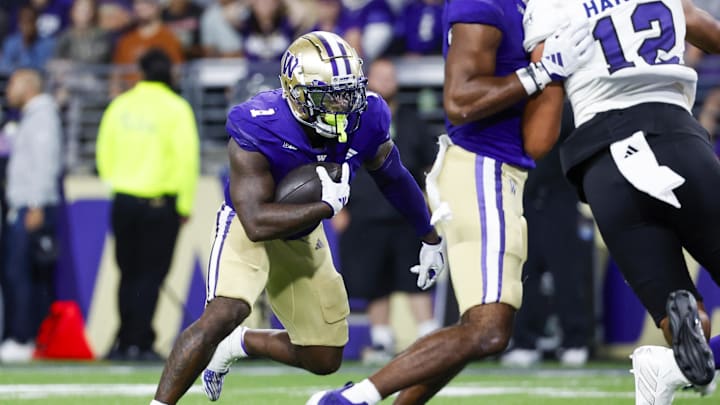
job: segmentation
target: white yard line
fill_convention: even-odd
[[[17,384],[15,385],[0,385],[0,399],[32,399],[58,397],[88,396],[129,397],[151,397],[154,393],[156,388],[155,384]],[[630,392],[612,392],[596,390],[585,390],[581,389],[573,390],[567,389],[530,387],[471,386],[467,385],[450,386],[442,390],[438,395],[442,397],[460,397],[514,395],[531,395],[536,397],[559,398],[633,398],[634,394]],[[306,397],[324,388],[318,387],[314,388],[282,387],[273,386],[238,390],[247,395],[268,394],[283,392],[289,395]],[[191,394],[202,394],[202,389],[198,384],[189,389]]]

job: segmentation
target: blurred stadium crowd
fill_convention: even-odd
[[[159,48],[168,53],[176,64],[176,88],[193,106],[197,116],[205,155],[212,156],[215,150],[213,140],[224,139],[224,119],[227,106],[262,89],[277,86],[277,65],[284,50],[298,34],[318,29],[340,33],[360,52],[367,63],[379,56],[440,58],[441,42],[440,22],[443,0],[264,0],[8,0],[0,4],[0,35],[2,50],[0,61],[0,96],[10,73],[19,66],[41,69],[46,73],[47,87],[60,106],[65,130],[66,166],[69,171],[92,171],[95,135],[102,112],[111,99],[131,86],[138,77],[135,64],[141,54],[150,48]],[[441,63],[433,62],[429,73],[437,91],[442,83]],[[18,118],[3,102],[4,118],[0,118],[0,123]],[[212,159],[204,159],[206,171],[216,168]],[[441,122],[441,113],[435,112],[436,122]]]

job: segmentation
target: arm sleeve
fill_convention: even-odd
[[[173,137],[173,147],[175,152],[176,168],[178,175],[178,193],[176,205],[177,212],[182,216],[190,216],[194,203],[199,172],[199,140],[194,113],[189,105],[186,103],[178,123],[176,133]]]
[[[410,173],[401,162],[400,155],[398,149],[394,146],[392,150],[381,167],[379,169],[369,172],[378,187],[385,197],[413,226],[418,237],[422,237],[432,230],[429,212],[424,196],[418,185]]]

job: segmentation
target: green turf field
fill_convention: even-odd
[[[588,367],[577,370],[562,369],[551,364],[528,370],[500,369],[494,362],[472,364],[434,399],[430,404],[465,405],[475,404],[516,405],[573,404],[584,405],[634,404],[633,380],[627,369],[630,363],[595,363]],[[97,362],[84,364],[52,363],[36,363],[25,366],[0,366],[0,404],[36,405],[109,405],[150,404],[161,370],[161,366],[112,365],[108,363]],[[349,362],[335,375],[323,377],[314,376],[302,371],[263,362],[252,361],[237,364],[227,378],[221,399],[215,404],[254,405],[287,404],[304,404],[308,397],[317,390],[339,386],[350,380],[357,381],[373,370]],[[720,392],[702,399],[694,392],[679,392],[673,404],[720,404]],[[198,382],[179,404],[209,404]],[[392,398],[382,403],[392,404]]]

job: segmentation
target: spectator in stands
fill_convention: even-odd
[[[97,166],[100,177],[110,185],[114,195],[111,217],[117,263],[120,271],[119,302],[120,325],[115,344],[107,358],[113,360],[155,361],[161,359],[153,348],[155,334],[152,325],[160,288],[169,270],[180,225],[188,219],[192,211],[199,168],[199,142],[195,119],[191,106],[171,89],[172,59],[161,49],[152,49],[140,58],[139,63],[143,77],[134,87],[111,102],[101,120],[97,143]]]
[[[283,54],[295,36],[294,29],[290,24],[284,5],[281,0],[251,0],[250,7],[250,13],[242,31],[243,45],[243,50],[245,57],[252,61],[280,61]]]
[[[385,52],[393,41],[394,33],[394,14],[386,0],[344,0],[343,22],[348,28],[344,35],[345,39],[356,49],[360,52],[365,61],[369,62]]]
[[[75,63],[88,64],[105,64],[110,62],[112,44],[107,32],[98,27],[97,20],[97,6],[95,0],[75,0],[71,12],[72,26],[60,35],[55,52],[55,58]]]
[[[340,237],[341,268],[350,297],[368,299],[367,314],[370,326],[371,347],[364,349],[361,360],[369,364],[386,363],[395,355],[396,343],[393,330],[390,324],[390,297],[392,293],[403,292],[408,294],[411,312],[417,324],[417,336],[423,336],[440,326],[433,318],[431,293],[417,289],[415,276],[407,270],[416,262],[419,249],[413,230],[401,214],[385,201],[370,175],[364,171],[358,171],[352,185],[353,193],[349,203],[338,220],[349,224]],[[387,59],[376,59],[370,66],[368,72],[368,89],[376,92],[386,100],[392,114],[390,137],[401,152],[403,162],[420,186],[424,189],[424,173],[431,167],[436,151],[436,139],[426,131],[427,127],[419,118],[416,110],[412,107],[399,104],[396,96],[398,88],[394,63]]]
[[[173,63],[181,63],[184,59],[182,46],[175,34],[164,24],[161,18],[161,9],[160,0],[134,0],[134,9],[136,24],[135,28],[122,36],[117,43],[112,60],[113,64],[126,67],[134,67],[141,57],[151,48],[161,49],[169,56]],[[110,90],[111,96],[115,96],[133,84],[139,79],[139,75],[127,75],[121,76],[115,75],[112,81]]]
[[[189,59],[197,58],[202,56],[202,48],[200,44],[200,20],[203,9],[190,0],[169,0],[167,6],[162,13],[162,18],[165,23],[176,35],[182,45],[185,57]]]
[[[7,217],[7,227],[3,231],[4,249],[2,281],[6,312],[6,339],[0,347],[0,362],[30,362],[34,349],[34,342],[41,321],[47,313],[53,297],[52,277],[53,257],[44,257],[50,260],[42,264],[38,259],[46,246],[52,251],[54,239],[62,159],[61,146],[61,125],[57,107],[51,96],[43,92],[43,80],[40,71],[22,68],[12,74],[6,90],[7,101],[11,107],[21,109],[21,117],[16,131],[11,136],[11,152],[7,169],[6,197],[9,210]]]
[[[0,59],[0,72],[9,73],[20,67],[24,67],[43,70],[47,62],[53,56],[55,45],[55,40],[51,38],[43,38],[38,35],[37,26],[37,14],[36,10],[29,6],[22,6],[18,12],[18,23],[19,31],[7,37],[3,44],[2,55]]]
[[[405,8],[402,14],[403,18],[399,19],[402,41],[405,55],[424,55],[435,54],[440,55],[442,51],[443,34],[442,29],[443,0],[412,0]]]
[[[113,47],[122,35],[126,32],[133,22],[132,5],[132,0],[99,0],[98,7],[98,26],[109,34]]]
[[[10,20],[9,12],[10,10],[4,4],[0,6],[0,44],[2,44],[9,30],[9,18]]]
[[[95,0],[75,0],[71,12],[72,26],[60,35],[55,52],[55,57],[48,63],[48,71],[50,75],[50,81],[54,88],[51,90],[57,103],[63,108],[67,105],[71,93],[76,90],[93,91],[105,91],[104,84],[101,84],[100,78],[106,72],[98,65],[110,63],[112,48],[112,40],[107,32],[97,26],[97,6]]]
[[[317,0],[283,0],[286,9],[286,13],[290,21],[291,26],[295,27],[296,32],[311,32],[317,18]]]
[[[530,171],[524,190],[524,214],[527,221],[528,237],[528,257],[523,269],[523,295],[522,306],[517,312],[513,336],[514,348],[501,357],[503,365],[527,367],[540,361],[543,354],[538,346],[539,339],[545,335],[547,319],[551,313],[555,313],[559,320],[561,340],[558,355],[562,365],[576,367],[584,365],[589,358],[589,345],[593,336],[592,273],[593,259],[592,259],[594,227],[592,220],[579,210],[579,201],[575,190],[565,178],[561,168],[558,145],[575,129],[571,108],[567,102],[563,115],[562,128],[559,142],[547,155],[538,161],[535,169]],[[546,273],[552,274],[552,278],[547,278]],[[552,283],[542,282],[551,279]]]
[[[56,37],[60,35],[68,26],[70,22],[70,10],[74,0],[30,0],[29,4],[37,11],[37,26],[38,34],[41,38]]]
[[[346,28],[342,23],[341,17],[343,8],[342,1],[340,0],[315,0],[315,9],[316,19],[315,24],[312,30],[316,30],[333,32],[341,36],[345,35]]]
[[[205,57],[238,57],[242,55],[242,37],[240,32],[249,12],[247,4],[247,0],[216,0],[214,3],[206,8],[201,18],[201,39]]]

